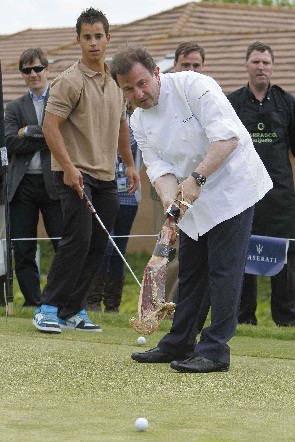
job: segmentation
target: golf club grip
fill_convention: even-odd
[[[89,209],[92,213],[96,213],[96,211],[93,205],[87,195],[85,191],[83,190],[85,189],[82,189],[83,195],[87,205]]]

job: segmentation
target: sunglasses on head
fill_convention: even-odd
[[[28,75],[29,74],[30,74],[33,69],[35,73],[39,73],[46,68],[44,67],[46,66],[41,65],[37,65],[39,66],[25,67],[21,68],[21,72]]]

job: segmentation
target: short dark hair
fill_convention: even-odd
[[[274,55],[273,51],[270,46],[265,44],[258,41],[256,41],[248,46],[246,53],[246,61],[247,63],[252,52],[256,50],[257,51],[263,52],[267,51],[270,53],[272,60],[273,64],[274,62]]]
[[[156,64],[149,52],[142,46],[134,46],[130,44],[126,44],[119,47],[115,53],[113,58],[110,64],[110,72],[113,79],[117,82],[117,75],[127,75],[131,70],[133,66],[137,63],[141,64],[153,75]]]
[[[20,72],[23,66],[23,65],[28,63],[33,64],[33,63],[35,59],[39,59],[42,65],[46,67],[49,65],[47,57],[43,51],[39,48],[29,48],[22,53],[19,60],[19,68]]]
[[[205,53],[204,49],[195,42],[194,41],[190,41],[188,42],[184,42],[180,43],[175,52],[175,61],[177,62],[180,55],[182,54],[186,57],[189,53],[194,52],[200,53],[202,60],[203,64],[205,60]]]
[[[109,34],[109,23],[107,18],[105,14],[101,11],[97,9],[90,7],[82,12],[78,18],[76,24],[76,31],[78,36],[80,36],[82,23],[86,23],[92,25],[97,22],[102,23],[106,36]]]

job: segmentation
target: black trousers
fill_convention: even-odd
[[[187,356],[198,355],[217,362],[230,363],[230,351],[227,343],[235,333],[237,322],[237,313],[240,301],[240,296],[254,209],[251,207],[240,214],[219,224],[195,241],[180,231],[179,270],[179,291],[173,323],[169,333],[164,336],[158,344],[161,349],[176,356]],[[198,333],[200,308],[206,297],[208,289],[211,303],[211,324],[202,330],[200,340],[197,344],[196,337]]]
[[[43,174],[26,174],[22,180],[10,204],[11,232],[12,239],[17,238],[37,238],[37,228],[40,211],[42,214],[43,220],[46,231],[49,237],[60,237],[62,234],[62,213],[60,201],[51,199],[48,195],[45,187]],[[25,305],[40,305],[41,296],[40,283],[40,277],[36,261],[36,256],[37,244],[36,240],[24,240],[20,241],[13,241],[13,248],[15,264],[15,273],[22,293],[25,299]],[[58,240],[53,240],[52,243],[56,251],[58,244]]]
[[[63,184],[63,172],[54,172],[54,180],[62,205],[64,226],[63,235],[51,266],[48,276],[47,283],[43,291],[41,299],[42,304],[48,304],[58,307],[58,316],[63,319],[85,308],[87,290],[95,274],[104,254],[108,239],[107,235],[95,217],[89,210],[84,200],[81,200],[76,191]],[[106,182],[95,179],[87,174],[83,174],[84,189],[95,208],[106,229],[110,232],[119,210],[119,203],[116,185],[115,181]]]
[[[287,255],[287,263],[279,273],[271,278],[271,312],[273,320],[277,325],[295,325],[295,242],[290,241],[290,243]],[[238,319],[239,323],[248,323],[257,324],[257,320],[255,315],[257,304],[257,279],[256,275],[246,274],[245,273]]]

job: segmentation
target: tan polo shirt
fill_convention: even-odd
[[[103,88],[100,81],[101,74],[91,70],[80,60],[71,67],[59,75],[52,83],[46,111],[60,117],[64,118],[65,122],[60,126],[67,150],[72,162],[79,170],[88,174],[95,178],[106,181],[113,181],[116,161],[120,121],[126,119],[125,105],[122,92],[111,77],[107,65],[105,65],[106,73],[105,83]],[[52,170],[57,171],[63,170],[52,155]]]

